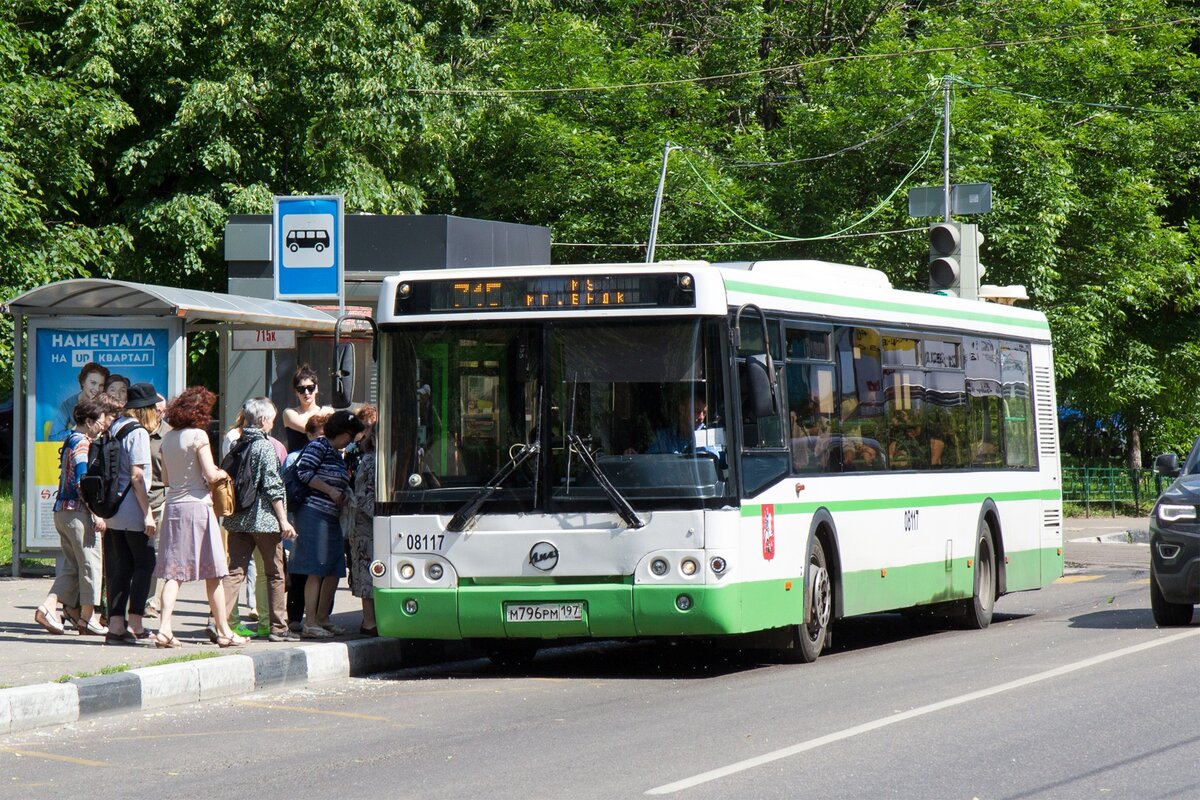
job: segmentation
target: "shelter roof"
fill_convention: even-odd
[[[106,279],[73,279],[54,283],[31,290],[0,305],[2,312],[32,316],[163,316],[184,318],[189,324],[210,323],[227,323],[238,326],[304,330],[331,334],[337,320],[328,313],[297,303]]]

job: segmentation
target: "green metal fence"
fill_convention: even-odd
[[[1158,495],[1169,481],[1156,476],[1153,469],[1133,469],[1117,467],[1064,467],[1062,471],[1063,503],[1081,506],[1086,516],[1129,514],[1139,515],[1148,514]]]

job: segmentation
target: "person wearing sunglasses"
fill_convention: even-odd
[[[310,418],[317,414],[332,414],[333,408],[321,406],[317,401],[318,389],[316,372],[306,363],[298,367],[293,376],[293,387],[297,397],[297,405],[285,409],[283,414],[287,451],[292,452],[301,449],[307,444],[306,425]]]

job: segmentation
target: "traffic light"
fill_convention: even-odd
[[[959,223],[943,222],[929,226],[929,291],[941,294],[960,296],[962,233]]]
[[[983,240],[975,225],[950,222],[941,222],[931,226],[929,230],[930,247],[929,256],[929,292],[956,296],[966,299],[978,299],[978,290],[985,270],[979,262],[979,246]]]

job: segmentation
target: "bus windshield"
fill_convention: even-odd
[[[481,498],[480,490],[490,486],[483,511],[613,511],[623,500],[640,509],[712,506],[726,503],[733,484],[725,448],[726,397],[721,354],[723,320],[674,319],[645,321],[609,318],[599,321],[472,322],[454,326],[392,328],[385,331],[387,359],[380,379],[391,385],[386,440],[380,450],[389,454],[389,467],[381,470],[385,502],[398,503],[411,513],[454,513]],[[519,467],[506,468],[519,455]]]

